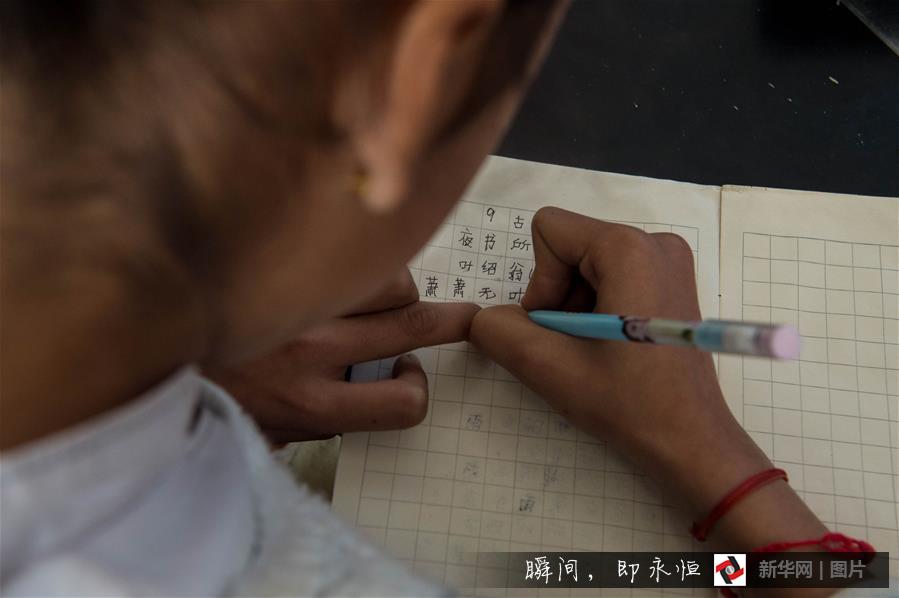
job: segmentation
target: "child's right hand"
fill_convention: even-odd
[[[771,467],[771,463],[731,415],[720,390],[711,356],[696,349],[578,338],[537,326],[528,319],[525,309],[560,309],[693,320],[700,318],[691,250],[682,239],[672,234],[647,234],[632,227],[600,221],[555,208],[541,209],[532,220],[536,267],[521,306],[502,306],[481,310],[472,322],[471,341],[545,399],[576,426],[605,441],[678,496],[690,515],[701,517],[732,488],[751,475]]]

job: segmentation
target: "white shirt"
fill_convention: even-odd
[[[253,423],[224,391],[200,377],[194,369],[186,368],[133,402],[65,431],[3,454],[0,460],[0,593],[6,596],[111,595],[121,596],[304,595],[448,595],[448,589],[415,575],[363,539],[348,525],[336,518],[325,503],[295,483],[288,472],[273,459]]]
[[[272,458],[256,427],[227,394],[188,367],[133,402],[66,431],[4,454],[0,460],[0,594],[7,596],[436,596],[450,595],[449,589],[414,575],[333,515],[325,503],[295,483],[287,470]],[[848,591],[853,595],[896,595],[897,579],[891,578],[891,589]]]

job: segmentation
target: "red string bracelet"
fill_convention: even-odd
[[[752,550],[752,552],[759,552],[763,553],[772,552],[781,552],[800,547],[809,546],[817,546],[823,549],[827,552],[838,553],[865,553],[871,555],[876,552],[874,547],[868,542],[851,538],[839,533],[829,532],[820,538],[807,540],[788,542],[777,542]]]
[[[778,479],[788,480],[786,472],[781,469],[773,468],[753,475],[733,489],[713,508],[704,520],[698,523],[694,523],[690,531],[691,535],[698,541],[704,541],[714,524],[738,502],[755,490]]]

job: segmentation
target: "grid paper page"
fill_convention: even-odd
[[[688,523],[667,505],[649,481],[595,439],[576,430],[509,374],[464,342],[417,351],[429,378],[430,404],[425,422],[409,430],[344,435],[334,494],[334,508],[387,550],[421,571],[458,588],[498,581],[506,572],[501,563],[491,563],[476,552],[522,550],[689,550]],[[424,300],[475,301],[484,305],[519,302],[534,267],[530,223],[536,207],[552,204],[611,220],[624,221],[645,230],[674,232],[684,237],[693,249],[704,308],[717,314],[717,247],[718,189],[492,158],[467,195],[411,266]],[[354,367],[363,378],[389,376],[392,359]],[[518,596],[527,590],[509,590]]]
[[[776,465],[786,470],[793,486],[828,527],[854,537],[867,538],[878,550],[891,552],[891,575],[896,577],[899,554],[899,529],[897,525],[899,486],[899,356],[896,349],[899,330],[899,246],[899,200],[841,197],[726,187],[724,193],[722,316],[795,324],[803,340],[799,362],[776,362],[751,358],[721,357],[721,383],[729,399],[741,398],[741,408],[735,411],[745,427]],[[827,222],[823,222],[813,214],[827,214]]]

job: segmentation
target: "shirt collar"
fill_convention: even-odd
[[[4,453],[0,459],[0,526],[5,540],[0,544],[0,575],[5,575],[25,562],[72,543],[144,492],[160,474],[181,457],[190,447],[194,415],[201,390],[201,379],[195,368],[186,366],[134,400],[71,428]]]

